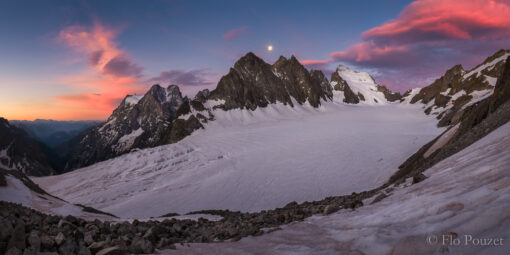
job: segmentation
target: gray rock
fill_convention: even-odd
[[[25,225],[23,221],[22,220],[18,220],[18,222],[12,233],[12,235],[10,239],[9,240],[7,247],[8,249],[14,247],[15,247],[21,250],[25,249],[26,246],[25,241],[25,235],[26,237],[25,230]]]
[[[7,255],[21,255],[23,254],[21,250],[22,249],[20,249],[16,247],[11,247],[13,248],[8,249],[6,253],[4,254]]]
[[[59,246],[65,241],[65,237],[63,233],[61,232],[60,231],[54,239],[57,246]]]
[[[113,247],[111,247],[103,249],[96,253],[95,255],[125,255],[127,254],[126,250],[123,249],[119,247],[115,246]]]
[[[68,238],[59,246],[58,250],[60,255],[75,255],[77,250],[77,246],[75,242],[69,238]]]
[[[93,254],[94,254],[105,248],[108,244],[108,242],[106,241],[101,241],[99,242],[94,242],[88,247]]]
[[[324,209],[324,210],[323,214],[328,215],[338,211],[340,208],[339,206],[335,205],[327,205]]]
[[[384,193],[382,193],[378,195],[371,203],[372,204],[374,204],[382,200],[388,196]]]
[[[427,175],[426,177],[423,173],[419,173],[415,175],[414,174],[412,184],[415,184],[423,181],[428,178],[427,177]]]
[[[161,238],[156,247],[159,249],[176,249],[175,245],[172,243],[170,239],[166,238]]]
[[[57,226],[58,228],[62,228],[66,225],[72,225],[71,223],[63,219],[61,219],[58,224]]]
[[[88,245],[92,244],[94,242],[93,235],[92,231],[88,231],[90,232],[86,232],[84,235],[84,242]]]
[[[35,255],[38,253],[32,248],[28,248],[23,251],[23,255]]]
[[[88,248],[84,246],[79,246],[77,251],[77,255],[91,255],[91,250]]]
[[[55,245],[55,241],[53,237],[46,234],[42,234],[40,238],[40,241],[42,248],[46,249],[50,249],[51,248]]]
[[[28,242],[31,248],[38,252],[40,250],[41,244],[41,240],[39,237],[39,233],[36,231],[31,231],[31,232],[28,238]]]
[[[0,218],[0,241],[7,241],[9,238],[14,229],[11,223],[8,219],[1,217]]]
[[[154,250],[152,243],[146,239],[141,237],[135,237],[132,241],[132,243],[130,247],[130,251],[134,253],[145,254],[149,254],[153,252]]]

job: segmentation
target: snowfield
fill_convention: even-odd
[[[9,175],[5,175],[7,186],[0,186],[0,201],[5,201],[14,203],[18,203],[45,213],[53,215],[59,215],[64,216],[71,215],[90,220],[98,219],[103,220],[112,220],[116,219],[107,215],[86,212],[80,207],[46,194],[40,194],[30,190],[21,180]]]
[[[346,105],[342,103],[327,102],[317,109],[308,105],[292,107],[276,104],[253,111],[246,110],[214,111],[216,120],[206,124],[204,129],[195,132],[190,136],[175,144],[140,150],[61,175],[32,179],[48,192],[73,203],[81,203],[126,218],[142,218],[155,217],[172,212],[181,213],[209,209],[226,209],[246,211],[256,211],[281,207],[292,201],[318,200],[328,196],[348,194],[374,188],[384,183],[397,170],[399,165],[422,146],[445,130],[436,127],[437,120],[424,114],[420,106],[404,104],[390,104],[377,106],[361,105]]]
[[[510,235],[510,122],[475,143],[424,172],[429,178],[415,185],[410,185],[410,179],[406,184],[391,191],[391,195],[377,203],[370,205],[372,198],[362,202],[366,205],[354,211],[343,210],[328,216],[313,216],[303,221],[283,226],[281,230],[255,237],[246,237],[237,242],[229,242],[206,244],[191,244],[177,247],[177,250],[163,250],[157,254],[308,254],[485,254],[489,255],[508,254]]]

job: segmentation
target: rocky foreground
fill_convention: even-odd
[[[127,222],[89,221],[71,216],[65,217],[45,214],[18,204],[0,201],[0,253],[9,255],[18,254],[101,254],[125,254],[130,253],[147,254],[152,253],[157,249],[172,249],[176,243],[195,242],[214,242],[228,240],[236,241],[243,237],[251,235],[255,236],[278,230],[279,225],[302,220],[314,214],[330,214],[342,209],[348,209],[353,210],[363,205],[361,201],[376,194],[377,190],[344,196],[330,197],[320,201],[299,203],[293,202],[282,208],[254,213],[246,213],[227,211],[206,211],[196,212],[190,214],[204,213],[220,215],[224,218],[219,221],[211,221],[201,218],[197,221],[187,220],[165,219],[161,221],[152,220]],[[383,199],[379,197],[375,201]]]

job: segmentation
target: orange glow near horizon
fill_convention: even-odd
[[[51,83],[57,86],[61,86],[71,93],[56,94],[45,99],[21,102],[12,102],[4,100],[0,104],[0,116],[10,120],[26,120],[43,119],[66,120],[105,120],[127,94],[142,93],[146,90],[139,78],[141,70],[129,57],[127,53],[119,49],[115,41],[118,31],[102,26],[97,20],[92,27],[76,26],[70,26],[59,32],[56,42],[66,46],[82,57],[82,62],[86,63],[81,71],[67,76],[58,77]]]

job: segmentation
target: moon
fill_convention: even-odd
[[[273,49],[273,47],[274,46],[271,45],[267,46],[267,50],[270,51],[274,50]]]

